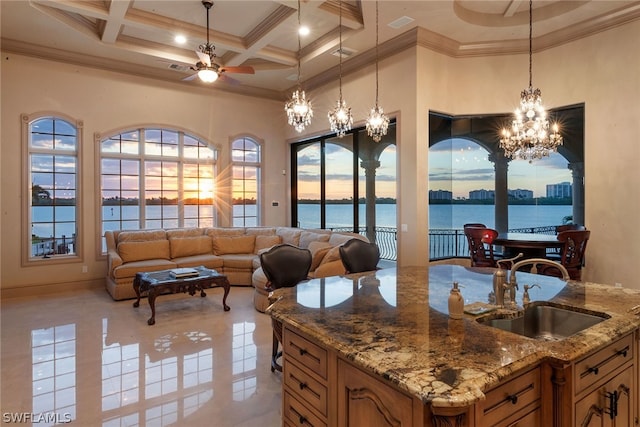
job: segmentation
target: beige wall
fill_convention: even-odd
[[[154,123],[190,129],[222,147],[221,170],[228,161],[228,137],[245,132],[265,139],[265,202],[265,224],[276,225],[287,223],[289,216],[288,190],[289,176],[282,176],[282,169],[289,170],[289,150],[286,141],[328,132],[326,113],[338,97],[337,82],[312,92],[315,114],[312,125],[301,135],[287,125],[281,103],[100,71],[11,55],[3,55],[2,70],[1,198],[2,218],[0,233],[2,240],[2,290],[50,283],[53,276],[57,283],[101,281],[106,270],[105,261],[95,257],[96,233],[93,133],[108,131],[116,127]],[[534,55],[534,85],[541,88],[545,102],[549,108],[585,102],[586,224],[592,231],[584,279],[606,283],[620,282],[626,287],[640,288],[632,265],[640,256],[637,232],[629,226],[640,209],[639,172],[640,110],[640,55],[634,43],[640,39],[640,20],[614,29]],[[428,112],[432,110],[456,114],[509,112],[515,106],[519,93],[528,83],[528,63],[526,55],[455,59],[438,54],[420,46],[400,52],[380,63],[380,102],[386,112],[398,119],[398,229],[405,223],[408,231],[399,233],[399,263],[403,265],[426,265],[428,261],[428,187]],[[89,274],[80,274],[80,265],[21,268],[17,245],[22,239],[17,227],[21,220],[21,198],[24,193],[18,182],[21,172],[20,153],[20,114],[45,110],[59,111],[84,121],[83,176],[84,264],[89,266]],[[371,66],[343,78],[343,95],[352,109],[356,124],[362,124],[373,102],[374,70]],[[47,70],[46,80],[37,77],[43,68]],[[278,208],[271,207],[271,200],[281,201]]]

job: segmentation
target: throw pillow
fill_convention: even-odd
[[[330,249],[326,254],[322,260],[320,265],[324,264],[341,259],[339,249],[340,246],[335,246]]]
[[[166,239],[166,234],[165,230],[141,230],[139,231],[121,231],[118,235],[118,243],[136,241],[164,240]]]
[[[311,232],[307,231],[303,231],[300,236],[298,247],[305,249],[309,248],[309,244],[314,241],[323,242],[328,242],[331,234],[324,234]]]
[[[212,239],[207,236],[197,236],[197,237],[169,238],[171,253],[171,258],[175,258],[206,254],[212,254]]]
[[[310,271],[314,271],[321,263],[323,259],[332,247],[328,242],[323,242],[315,241],[310,243],[308,248],[312,255],[312,261]]]
[[[297,229],[285,227],[279,227],[276,232],[276,234],[282,237],[282,243],[290,244],[295,246],[299,246],[299,242],[301,231],[300,229]]]
[[[214,253],[217,255],[232,254],[251,254],[254,252],[254,248],[256,236],[253,235],[249,236],[216,237],[213,240]]]
[[[184,228],[182,229],[172,229],[166,230],[167,236],[169,239],[174,238],[182,238],[199,236],[203,236],[203,229],[199,228]]]
[[[272,235],[256,235],[255,240],[255,253],[257,254],[263,249],[268,249],[282,242],[282,238],[280,236]]]
[[[129,242],[123,242],[118,245],[117,249],[120,256],[124,262],[132,262],[153,259],[170,259],[170,249],[168,240],[153,240],[149,241]]]

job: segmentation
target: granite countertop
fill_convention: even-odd
[[[607,314],[610,318],[561,341],[544,341],[518,335],[478,323],[476,319],[483,316],[495,316],[498,311],[476,316],[466,314],[463,320],[451,320],[448,315],[448,297],[453,281],[459,282],[465,304],[488,303],[492,289],[492,269],[463,267],[454,265],[439,265],[428,267],[406,267],[385,269],[370,273],[314,279],[292,288],[276,290],[277,301],[267,310],[273,317],[291,325],[364,370],[385,378],[407,392],[434,406],[445,407],[458,407],[471,405],[484,398],[484,392],[512,374],[550,358],[557,363],[570,363],[640,327],[640,317],[629,311],[640,305],[640,291],[592,283],[567,282],[551,277],[518,272],[517,303],[522,304],[523,284],[540,284],[529,291],[531,301],[551,301],[559,305]]]

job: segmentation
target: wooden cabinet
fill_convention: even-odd
[[[523,373],[498,386],[486,393],[486,399],[477,403],[475,407],[476,425],[483,426],[516,426],[539,425],[540,421],[541,373],[540,367],[536,368]]]
[[[635,425],[635,397],[637,384],[634,375],[634,344],[633,335],[629,335],[585,358],[575,364],[574,373],[576,397],[574,425],[578,427],[597,426],[605,427],[622,426],[627,427]]]
[[[399,427],[406,427],[413,426],[414,399],[406,395],[346,362],[341,360],[338,363],[338,426]]]

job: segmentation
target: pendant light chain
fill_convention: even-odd
[[[529,87],[532,87],[532,21],[532,1],[534,0],[530,0],[529,5],[530,10],[529,17]]]
[[[379,30],[378,32],[379,24],[379,18],[378,1],[376,1],[376,51],[375,49],[376,55],[375,71],[376,75],[376,93],[375,106],[378,107],[379,97],[378,69],[379,65],[378,66],[379,58]]]
[[[366,121],[366,126],[367,134],[372,138],[374,142],[380,142],[387,133],[388,127],[390,120],[384,113],[383,109],[379,105],[379,23],[379,14],[378,1],[376,0],[376,47],[375,51],[376,55],[375,68],[375,81],[376,87],[375,106],[372,108]]]
[[[353,118],[351,112],[351,108],[347,106],[342,94],[342,43],[342,1],[339,1],[339,47],[338,51],[339,61],[339,98],[334,109],[328,112],[328,117],[330,125],[332,131],[336,133],[337,137],[342,137],[350,130],[353,123]]]

